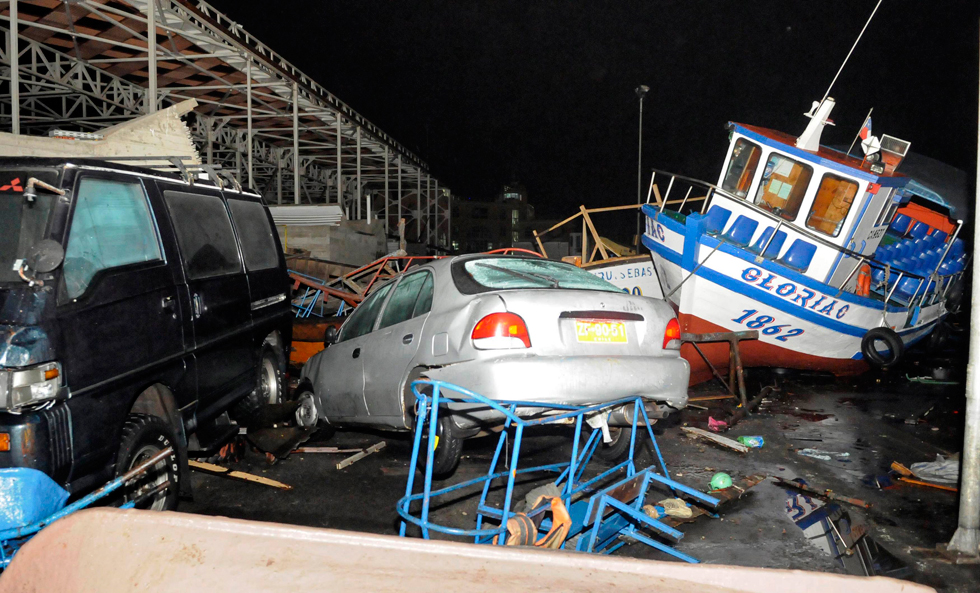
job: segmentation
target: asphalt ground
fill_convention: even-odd
[[[943,352],[911,352],[903,369],[839,380],[801,373],[749,372],[750,395],[769,383],[779,390],[754,413],[727,432],[724,436],[757,435],[765,438],[765,446],[742,454],[686,437],[679,428],[685,425],[707,428],[708,416],[721,418],[730,400],[701,401],[709,410],[689,409],[655,425],[655,434],[673,479],[705,491],[714,472],[725,471],[736,480],[752,474],[804,479],[811,486],[869,502],[870,510],[842,504],[854,521],[865,521],[874,540],[911,571],[910,579],[946,591],[977,591],[980,580],[980,566],[952,564],[929,551],[950,539],[957,525],[957,493],[904,484],[880,488],[874,478],[886,474],[893,460],[907,465],[960,451],[962,435],[966,349],[960,333]],[[344,469],[335,465],[350,454],[294,453],[274,464],[254,449],[230,467],[290,484],[289,491],[197,473],[193,473],[194,500],[181,502],[181,512],[397,535],[400,522],[395,507],[404,493],[410,470],[410,434],[342,430],[324,440],[328,431],[320,431],[303,446],[365,447],[383,440],[387,447]],[[706,563],[838,572],[846,572],[839,563],[808,540],[786,513],[787,490],[767,480],[748,490],[740,499],[721,508],[718,518],[703,517],[679,528],[686,535],[675,548]],[[521,463],[524,467],[566,460],[571,448],[569,429],[543,429],[526,433]],[[431,519],[437,524],[473,529],[479,490],[472,487],[435,502]],[[495,436],[467,441],[457,473],[434,486],[443,486],[485,475],[497,442]],[[929,374],[936,365],[952,369],[953,385],[929,385],[907,379]],[[672,557],[636,542],[615,554],[669,561]],[[808,447],[838,453],[829,461],[803,456],[797,452]],[[648,445],[637,449],[637,466],[644,467],[655,462]],[[547,479],[520,479],[515,499]],[[694,397],[720,392],[717,384],[706,384],[691,392]],[[586,471],[595,473],[603,467],[597,463]],[[500,487],[490,495],[502,501]]]

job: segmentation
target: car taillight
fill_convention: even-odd
[[[676,318],[672,318],[668,323],[665,330],[663,345],[663,349],[679,349],[681,345],[681,334],[678,320]]]
[[[474,328],[471,335],[474,346],[478,349],[496,349],[529,348],[531,344],[526,325],[524,321],[520,316],[513,313],[493,313],[481,319]]]

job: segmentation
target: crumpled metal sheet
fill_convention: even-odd
[[[62,488],[43,472],[30,468],[0,468],[0,531],[29,525],[37,522],[62,509],[69,496],[68,492]]]

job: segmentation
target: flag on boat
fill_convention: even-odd
[[[872,119],[869,115],[859,133],[861,140],[867,140],[871,134],[872,124]]]

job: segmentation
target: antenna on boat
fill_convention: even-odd
[[[883,0],[879,0],[851,48],[840,67],[822,99],[821,103],[827,99],[832,89],[832,88],[863,35],[867,27],[875,15]]]
[[[796,146],[808,151],[815,152],[819,150],[820,144],[820,139],[824,126],[828,124],[834,125],[829,116],[835,104],[834,99],[829,96],[833,86],[847,63],[857,45],[881,4],[883,0],[879,0],[851,48],[837,72],[821,101],[814,101],[810,110],[806,115],[811,120],[803,133],[796,141]]]

